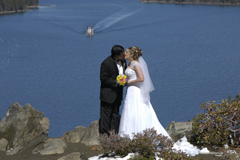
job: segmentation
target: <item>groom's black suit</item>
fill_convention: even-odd
[[[105,133],[109,134],[110,129],[111,130],[115,130],[115,132],[118,132],[119,122],[120,117],[119,114],[119,108],[121,104],[122,97],[123,91],[123,87],[117,84],[116,79],[116,78],[119,74],[119,72],[114,57],[110,56],[104,60],[101,65],[100,73],[101,87],[100,93],[101,105],[100,115],[99,126],[99,133]],[[126,67],[126,60],[122,60],[123,72],[124,74]]]

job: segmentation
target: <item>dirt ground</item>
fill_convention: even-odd
[[[66,148],[64,153],[63,154],[47,155],[40,155],[39,153],[37,154],[32,154],[32,152],[34,148],[29,149],[17,154],[13,155],[6,155],[6,152],[0,151],[0,160],[57,160],[57,159],[72,153],[74,152],[78,152],[83,153],[83,154],[86,158],[98,155],[102,153],[103,152],[97,151],[93,151],[88,147],[83,144],[79,143],[73,144],[74,143],[69,143],[68,145],[67,143],[67,148]]]
[[[68,145],[67,143],[67,147],[65,150],[64,154],[48,155],[32,154],[33,148],[23,151],[22,152],[11,156],[7,156],[6,153],[7,152],[0,151],[0,160],[57,160],[57,159],[72,153],[74,152],[78,152],[83,153],[84,157],[82,158],[86,159],[93,156],[96,156],[102,153],[103,151],[96,151],[91,150],[91,148],[86,146],[83,144],[79,143],[73,144],[74,143],[69,143]],[[220,158],[213,155],[198,155],[194,157],[193,156],[194,160],[197,160],[198,158],[202,158],[202,160],[220,160]]]

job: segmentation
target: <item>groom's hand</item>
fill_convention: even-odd
[[[116,87],[120,87],[121,86],[116,80]]]

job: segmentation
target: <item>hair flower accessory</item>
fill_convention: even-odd
[[[127,76],[123,74],[119,75],[118,75],[116,79],[118,84],[121,84],[119,85],[124,86],[126,84],[127,80]]]

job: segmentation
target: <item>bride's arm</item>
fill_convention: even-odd
[[[137,82],[143,82],[144,81],[144,77],[141,69],[139,65],[135,65],[137,66],[134,66],[134,70],[136,73],[138,77],[136,80],[128,81],[127,83],[129,84]]]

